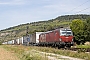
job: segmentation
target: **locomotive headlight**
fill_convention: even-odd
[[[61,40],[63,39],[59,38],[60,41],[63,41]]]

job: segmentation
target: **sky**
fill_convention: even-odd
[[[89,14],[90,16],[90,1],[88,0],[0,0],[0,30],[1,30],[11,27],[16,26],[22,24],[34,22],[43,21],[53,19],[59,16],[65,15],[69,15],[82,14]]]

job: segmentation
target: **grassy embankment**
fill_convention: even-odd
[[[38,53],[32,52],[34,51],[30,48],[25,46],[21,46],[9,45],[3,45],[1,46],[7,50],[7,51],[11,51],[13,53],[17,55],[17,57],[21,59],[22,60],[49,60],[45,57],[47,56],[43,56]]]
[[[80,48],[90,48],[90,45],[78,45],[75,47]]]
[[[42,47],[28,46],[29,47],[23,46],[14,46],[8,45],[4,45],[3,47],[10,51],[14,52],[15,53],[23,60],[23,59],[26,60],[44,60],[45,59],[46,60],[47,59],[46,56],[41,56],[43,55],[33,52],[33,50],[35,50],[45,52],[58,54],[72,57],[86,59],[84,60],[89,60],[90,58],[90,54],[89,53],[81,52],[74,52],[67,50],[62,50],[48,47]]]

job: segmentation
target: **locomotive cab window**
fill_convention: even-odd
[[[65,35],[73,35],[71,30],[61,30],[60,33],[62,36]]]

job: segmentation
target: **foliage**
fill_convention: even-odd
[[[86,19],[86,25],[87,23],[86,27],[87,35],[86,37],[89,42],[90,40],[90,17]]]
[[[88,17],[90,17],[90,15],[87,15],[81,14],[79,15],[70,15],[60,16],[55,19],[58,20],[68,20],[71,21],[69,20],[79,19],[83,20],[87,18]]]
[[[77,19],[73,20],[71,24],[70,23],[70,27],[74,33],[75,39],[75,40],[78,44],[83,43],[87,41],[90,41],[90,17],[88,18],[84,21],[83,21],[79,19]]]
[[[84,23],[83,21],[79,19],[75,19],[75,21],[74,19],[70,25],[70,29],[71,28],[74,34],[75,38],[75,40],[78,44],[83,43],[85,42],[85,38],[84,31],[85,33],[84,28],[85,28]]]

